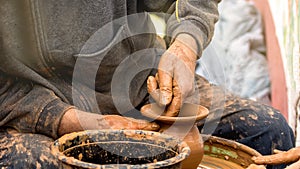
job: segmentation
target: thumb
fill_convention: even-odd
[[[172,76],[168,73],[160,70],[158,70],[159,80],[159,87],[160,91],[159,102],[161,106],[165,106],[169,104],[172,100],[173,91],[172,86],[173,88],[173,80]]]
[[[157,131],[161,128],[160,127],[157,123],[153,122],[147,122],[145,123],[140,123],[139,128],[139,130],[144,130],[153,131]]]

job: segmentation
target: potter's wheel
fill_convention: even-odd
[[[197,169],[244,169],[244,168],[237,164],[230,161],[228,161],[224,159],[217,158],[205,155],[204,156],[201,163]]]

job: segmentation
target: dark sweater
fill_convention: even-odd
[[[151,73],[159,58],[156,50],[144,50],[155,47],[155,30],[146,12],[162,12],[172,14],[167,19],[167,34],[173,39],[182,33],[187,33],[194,37],[198,44],[199,55],[210,41],[213,34],[213,28],[218,16],[217,8],[218,0],[177,0],[149,0],[110,0],[0,0],[0,39],[0,126],[6,126],[13,127],[21,132],[39,133],[56,138],[59,124],[62,117],[67,110],[75,106],[79,109],[95,113],[112,114],[122,113],[140,105],[145,99],[147,93],[145,89],[147,76]],[[122,72],[130,71],[139,70],[137,75],[123,76]],[[130,105],[121,99],[129,97]],[[146,69],[139,69],[142,64]],[[112,84],[114,78],[116,83]],[[132,80],[127,78],[132,76]],[[123,18],[130,15],[131,17]]]

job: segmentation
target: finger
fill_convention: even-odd
[[[254,157],[251,159],[257,164],[282,164],[294,162],[298,160],[299,158],[300,152],[300,148],[293,148],[286,152],[284,152],[277,154],[264,156]]]
[[[142,130],[157,131],[160,127],[157,123],[153,122],[149,122],[145,120],[139,120],[131,118],[127,118],[129,121],[129,125],[131,129]]]
[[[157,131],[161,128],[160,127],[157,123],[153,122],[149,123],[143,125],[140,125],[138,129],[141,130],[156,131]]]
[[[282,156],[281,154],[276,154],[274,155],[270,155],[257,157],[253,157],[252,160],[257,164],[281,164],[286,163],[286,161],[290,160],[288,159],[287,158]]]
[[[159,82],[159,78],[158,73],[156,73],[155,78],[157,82],[158,84]]]
[[[174,117],[179,115],[178,114],[182,105],[182,92],[181,92],[179,87],[175,80],[173,82],[174,85],[173,90],[173,94],[174,96],[171,103],[167,108],[167,110],[165,116],[170,116]]]
[[[285,152],[280,150],[274,149],[273,153],[276,154],[278,154],[283,152]]]
[[[155,101],[156,102],[158,103],[159,101],[159,90],[158,88],[157,90],[158,86],[156,79],[152,76],[149,76],[147,82],[147,88],[148,92]]]
[[[300,167],[300,160],[298,160],[298,161],[292,164],[285,168],[286,169],[299,169]]]
[[[147,80],[147,89],[149,93],[154,92],[158,87],[157,81],[156,81],[155,77],[151,76],[149,76]]]
[[[164,106],[170,104],[170,103],[172,99],[172,78],[169,74],[162,71],[158,71],[160,72],[159,74],[160,80],[159,78],[160,83],[159,84],[160,88],[160,92],[159,103]]]
[[[251,165],[246,168],[247,169],[267,169],[262,165],[251,164]]]
[[[158,74],[158,78],[160,93],[159,103],[162,107],[163,106],[169,105],[172,99],[172,92],[173,83],[172,85],[173,79],[173,74],[170,72],[174,72],[172,71],[172,67],[169,62],[164,58],[162,58],[159,64]]]

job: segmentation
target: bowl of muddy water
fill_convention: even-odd
[[[202,135],[204,143],[204,155],[202,160],[198,168],[199,169],[244,169],[248,167],[249,165],[254,163],[251,159],[251,157],[256,156],[260,156],[261,154],[255,150],[245,145],[238,143],[234,141],[221,138],[212,136],[204,135]]]
[[[181,161],[187,158],[190,153],[190,149],[185,142],[171,136],[170,136],[156,132],[136,130],[91,130],[89,131],[85,131],[68,134],[61,137],[52,144],[51,149],[52,154],[58,158],[60,163],[60,168],[89,168],[110,169],[114,168],[135,169],[159,168],[166,169],[181,169]]]

